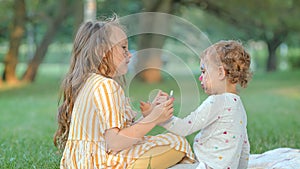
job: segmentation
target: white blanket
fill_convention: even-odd
[[[300,169],[300,149],[284,148],[279,148],[277,149],[271,150],[266,152],[262,154],[251,154],[250,157],[249,162],[248,169]],[[197,167],[197,163],[193,163],[195,164],[179,164],[172,167],[169,169],[196,169]]]

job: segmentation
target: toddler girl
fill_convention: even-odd
[[[250,68],[250,56],[239,42],[230,40],[231,41],[221,41],[213,45],[206,49],[200,59],[200,68],[202,73],[199,78],[203,89],[209,96],[196,110],[186,117],[182,119],[173,116],[172,119],[161,125],[173,133],[183,136],[189,135],[197,131],[202,130],[195,136],[193,146],[196,157],[199,162],[198,168],[231,169],[243,169],[247,168],[250,148],[247,132],[247,119],[245,110],[241,99],[238,94],[237,87],[238,83],[241,87],[245,88],[251,77]]]

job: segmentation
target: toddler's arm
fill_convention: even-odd
[[[169,131],[173,133],[177,134],[181,136],[186,136],[191,134],[202,129],[206,126],[212,121],[211,116],[212,112],[216,111],[212,105],[210,96],[209,98],[204,101],[195,111],[189,114],[189,115],[182,119],[175,116],[173,116],[170,120],[160,125],[165,128]]]

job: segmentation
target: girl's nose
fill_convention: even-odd
[[[203,76],[201,74],[199,77],[199,81],[202,81],[203,80]]]
[[[132,56],[131,52],[129,50],[128,52],[128,58],[131,58]]]
[[[130,59],[132,56],[131,52],[129,51],[130,50],[126,51],[125,56],[126,54],[126,58]]]

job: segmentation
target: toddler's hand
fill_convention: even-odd
[[[158,105],[162,103],[163,102],[167,101],[168,99],[168,94],[160,90],[159,91],[156,96],[152,102],[152,105]]]

